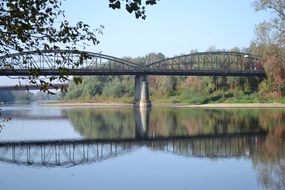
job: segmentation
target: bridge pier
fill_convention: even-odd
[[[134,107],[135,119],[135,129],[136,139],[147,139],[149,138],[148,134],[149,128],[149,117],[151,108],[147,107],[136,107],[135,109]]]
[[[151,102],[149,98],[149,93],[148,80],[148,76],[146,75],[136,75],[135,78],[135,84],[134,101],[134,107],[151,107]]]

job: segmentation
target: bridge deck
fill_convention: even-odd
[[[264,70],[207,70],[190,70],[168,69],[137,69],[119,70],[121,69],[113,70],[88,69],[74,69],[72,70],[68,70],[68,75],[80,76],[89,75],[161,75],[184,76],[250,76],[265,77],[266,75]],[[0,76],[23,76],[32,75],[33,71],[26,69],[15,69],[13,70],[0,70]],[[57,69],[42,69],[38,75],[51,76],[57,76],[63,74]]]

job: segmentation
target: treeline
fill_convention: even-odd
[[[110,99],[122,97],[129,97],[133,96],[134,86],[134,81],[132,76],[120,76],[116,77],[104,76],[99,76],[93,77],[89,76],[87,77],[82,77],[82,83],[78,85],[71,81],[69,85],[67,93],[64,96],[65,99],[71,99],[90,100],[94,100],[98,98],[98,97],[108,99]]]
[[[250,77],[219,77],[215,76],[211,77],[186,77],[164,76],[149,76],[149,83],[151,99],[157,102],[188,103],[193,103],[230,102],[257,102],[284,101],[285,91],[285,81],[284,74],[279,67],[271,66],[272,63],[267,60],[272,60],[272,54],[270,58],[268,58],[266,53],[262,58],[262,62],[268,78]],[[119,101],[121,100],[131,102],[133,98],[134,90],[134,76],[95,76],[91,77],[82,77],[82,84],[77,85],[71,81],[67,92],[64,96],[64,99],[69,100],[96,101],[110,101],[114,100]],[[147,62],[152,62],[165,59],[165,56],[161,53],[151,53],[144,57],[130,58],[124,58],[138,64],[143,64]],[[256,55],[260,55],[261,48],[253,43],[251,47],[246,49],[241,50],[236,47],[227,51],[234,51],[250,53]],[[209,51],[220,51],[213,48],[209,48]],[[277,62],[280,64],[284,67],[284,62]]]
[[[0,103],[29,103],[35,101],[54,100],[59,99],[60,95],[61,94],[53,95],[49,94],[39,91],[35,93],[34,93],[27,91],[2,91],[4,92],[0,92]]]
[[[244,133],[259,132],[274,129],[275,127],[279,127],[285,124],[285,120],[281,117],[285,115],[285,111],[275,111],[246,109],[244,110],[238,109],[228,110],[180,109],[154,108],[151,111],[151,115],[150,120],[145,122],[146,126],[146,134],[150,137],[160,137],[165,136],[169,137],[176,136],[222,135],[225,135],[237,133]],[[69,118],[75,130],[79,132],[84,138],[131,138],[135,137],[135,131],[134,124],[137,123],[138,127],[141,120],[136,120],[135,112],[130,109],[91,109],[68,109],[63,111],[63,114]],[[264,121],[264,123],[259,123],[260,119]],[[272,119],[274,116],[275,120]]]
[[[31,92],[21,91],[16,92],[4,91],[5,92],[0,92],[0,102],[3,103],[15,103],[13,102],[21,103],[25,103],[32,102],[34,98],[34,96]]]

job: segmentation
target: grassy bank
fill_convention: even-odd
[[[94,104],[98,103],[115,104],[119,103],[122,104],[128,104],[133,103],[133,97],[127,97],[113,98],[107,97],[109,98],[103,97],[97,96],[99,97],[89,98],[80,98],[69,100],[62,100],[58,102],[50,103],[53,104],[59,104],[57,103],[70,104],[87,103],[94,103]]]
[[[239,95],[225,94],[226,93],[221,94],[215,93],[217,94],[212,94],[208,96],[195,96],[186,98],[181,96],[155,97],[150,97],[152,104],[157,105],[171,105],[175,104],[180,105],[218,105],[216,106],[223,105],[227,105],[231,107],[235,107],[234,105],[241,107],[241,105],[253,105],[254,108],[257,105],[275,105],[277,103],[285,105],[285,97],[277,99],[269,98],[261,98],[254,94],[247,95],[243,95],[237,96]],[[63,105],[112,105],[133,104],[133,97],[108,98],[99,96],[95,98],[85,98],[69,100],[63,100],[59,102],[55,102],[50,104]]]
[[[198,94],[192,97],[188,95],[183,94],[183,93],[179,95],[166,97],[156,97],[152,98],[152,101],[159,103],[173,103],[194,104],[206,104],[227,103],[285,103],[285,97],[279,98],[261,97],[257,94],[249,94],[226,92],[216,92],[209,95]]]

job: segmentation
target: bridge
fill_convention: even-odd
[[[81,76],[86,75],[135,75],[135,90],[134,105],[137,106],[147,107],[151,106],[148,87],[148,75],[163,75],[186,76],[234,76],[265,77],[265,72],[258,58],[250,54],[237,52],[204,52],[188,54],[160,60],[150,61],[144,64],[137,64],[125,59],[122,59],[107,55],[89,52],[73,50],[45,50],[41,51],[34,51],[18,53],[0,56],[0,76],[55,76],[77,75]]]
[[[236,157],[236,158],[243,157],[251,157],[258,149],[265,138],[266,133],[254,133],[250,134],[235,134],[219,136],[197,136],[189,137],[151,138],[142,140],[138,139],[115,139],[111,140],[107,139],[95,140],[68,140],[46,141],[0,142],[0,161],[2,162],[24,166],[35,167],[71,167],[73,166],[100,162],[117,157],[121,155],[129,153],[141,147],[146,147],[153,151],[160,151],[189,158],[194,157],[215,159],[219,158]]]

